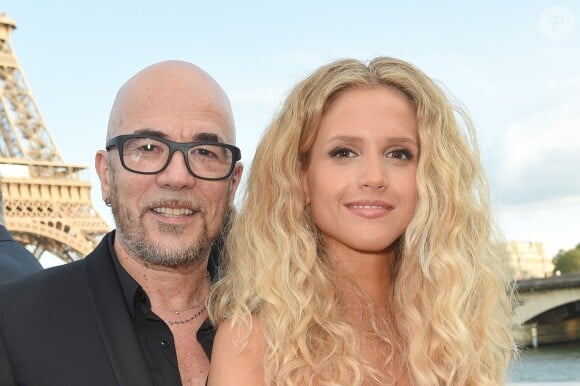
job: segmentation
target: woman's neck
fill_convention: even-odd
[[[347,254],[346,251],[333,251],[334,255],[335,267],[337,276],[342,279],[353,284],[354,290],[352,296],[361,298],[361,295],[372,302],[378,307],[382,308],[387,306],[393,281],[394,251],[388,251],[380,253],[365,253],[349,250]]]

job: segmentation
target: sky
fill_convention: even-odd
[[[483,2],[449,1],[285,1],[109,1],[64,1],[0,0],[0,10],[18,24],[10,40],[39,109],[65,161],[89,166],[84,176],[92,182],[92,196],[95,207],[112,227],[111,211],[102,203],[98,179],[94,170],[94,153],[104,145],[109,111],[118,88],[132,75],[150,64],[173,58],[195,63],[212,75],[230,96],[236,121],[237,138],[244,164],[248,167],[262,132],[280,106],[289,90],[318,67],[336,59],[350,57],[367,61],[377,56],[394,56],[415,64],[438,82],[470,112],[477,130],[484,164],[490,183],[494,212],[508,241],[542,241],[549,257],[580,244],[580,1],[494,1]]]

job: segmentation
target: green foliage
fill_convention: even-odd
[[[554,272],[558,271],[562,274],[571,273],[580,273],[580,243],[576,247],[576,248],[568,250],[569,251],[560,250],[553,260],[554,266],[555,264]]]

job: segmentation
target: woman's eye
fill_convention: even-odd
[[[347,148],[336,148],[330,152],[330,156],[334,158],[345,158],[352,157],[356,154],[353,151]]]
[[[387,157],[402,160],[409,160],[413,158],[413,156],[411,152],[405,149],[396,149],[398,150],[394,150],[387,153]]]

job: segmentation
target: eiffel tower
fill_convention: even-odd
[[[0,168],[2,203],[5,224],[15,239],[25,245],[39,259],[44,252],[49,252],[66,262],[80,259],[93,249],[110,227],[92,206],[90,198],[91,183],[81,178],[81,173],[87,166],[65,163],[36,105],[10,42],[10,34],[16,27],[15,22],[0,12]]]

